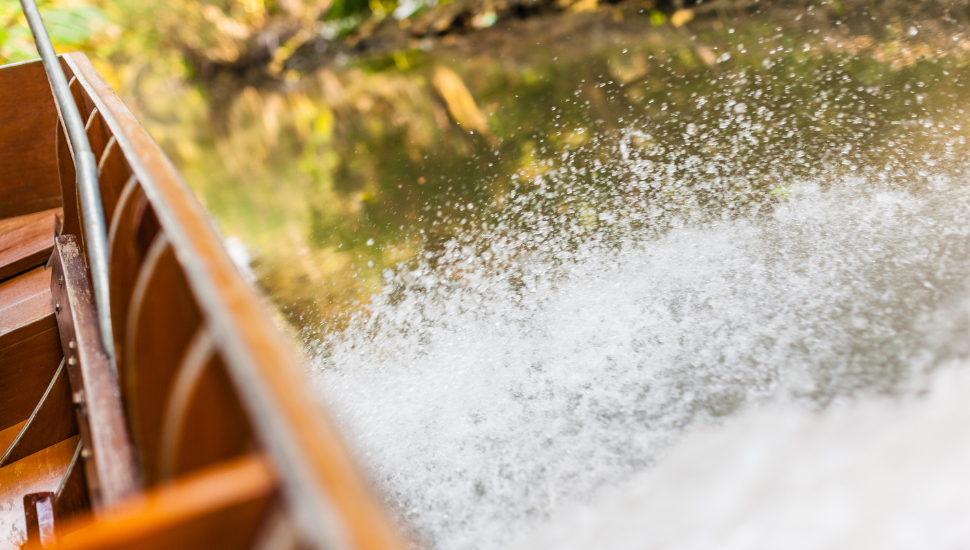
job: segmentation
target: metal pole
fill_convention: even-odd
[[[102,340],[112,366],[117,374],[113,340],[108,287],[107,236],[105,219],[99,186],[97,161],[91,150],[84,123],[75,103],[66,78],[34,0],[20,0],[48,77],[53,94],[73,147],[82,219],[85,231],[85,245],[89,260],[89,268],[92,278]]]

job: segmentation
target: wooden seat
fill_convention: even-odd
[[[28,418],[47,388],[62,358],[62,353],[50,290],[50,272],[40,266],[30,271],[0,283],[0,428],[3,432],[2,439],[7,439],[7,430]],[[0,454],[7,449],[3,447]]]
[[[60,218],[61,209],[57,208],[26,215],[0,220],[0,281],[11,277],[47,262],[51,255],[56,221]]]
[[[41,267],[37,267],[28,272],[0,283],[0,349],[14,343],[15,333],[24,327],[37,322],[54,313],[54,306],[51,302],[50,283],[50,272]]]

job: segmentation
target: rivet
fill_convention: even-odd
[[[72,357],[68,359],[68,364],[73,366],[74,365],[77,363],[76,359],[73,357]]]
[[[76,344],[74,340],[71,340],[69,343],[69,347],[70,349],[74,349],[76,348]]]
[[[63,276],[60,276],[58,280],[58,282],[59,286],[63,286],[64,281]]]
[[[83,402],[84,400],[84,393],[83,389],[79,389],[78,391],[74,392],[72,396],[73,398],[73,402],[78,404]]]
[[[87,459],[91,458],[91,453],[90,449],[86,448],[82,448],[81,454],[82,458]]]
[[[55,312],[58,313],[59,313],[61,307],[59,301],[55,306]]]

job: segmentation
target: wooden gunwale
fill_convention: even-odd
[[[223,358],[228,374],[280,479],[281,489],[304,543],[320,548],[341,549],[349,548],[372,549],[401,548],[405,547],[360,475],[346,447],[316,401],[304,392],[300,363],[267,316],[253,290],[241,278],[210,221],[174,167],[120,99],[110,89],[84,55],[76,52],[62,57],[110,133],[114,135],[171,245],[207,325],[210,337]]]

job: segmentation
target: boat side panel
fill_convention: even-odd
[[[54,151],[54,132],[57,115],[52,95],[43,65],[39,61],[0,68],[0,151],[0,219],[28,214],[61,206],[61,195]]]
[[[124,349],[128,350],[119,366],[124,383],[125,401],[142,462],[144,479],[147,485],[153,485],[158,479],[158,462],[164,419],[164,411],[178,368],[192,337],[202,322],[198,308],[165,234],[160,232],[145,257],[135,284],[126,321],[126,341]]]

